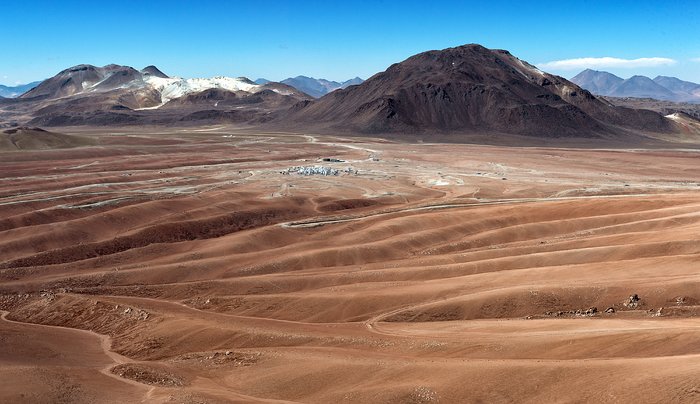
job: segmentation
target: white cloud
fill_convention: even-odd
[[[538,64],[537,66],[542,69],[563,70],[579,70],[589,68],[629,68],[652,67],[676,65],[677,61],[673,59],[658,57],[630,59],[625,59],[610,57],[601,57],[597,58],[579,58],[554,61]]]
[[[691,61],[698,62],[700,62],[700,57],[696,58],[691,58]]]

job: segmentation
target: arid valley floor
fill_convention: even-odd
[[[700,151],[687,149],[622,150],[400,143],[386,140],[287,133],[252,133],[220,126],[195,129],[62,129],[91,139],[92,147],[0,153],[0,402],[392,402],[397,403],[470,402],[699,402],[700,391]]]

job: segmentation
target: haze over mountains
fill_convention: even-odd
[[[31,89],[42,82],[41,81],[37,81],[31,83],[14,86],[10,86],[0,85],[0,97],[8,98],[12,98],[17,97],[23,94]]]
[[[302,76],[298,76],[293,78],[288,78],[280,82],[287,84],[315,98],[319,98],[329,93],[338,89],[342,89],[352,85],[362,84],[363,80],[361,78],[357,77],[343,82],[331,81],[324,79],[317,79],[310,77]]]
[[[315,98],[319,98],[330,92],[353,85],[361,84],[364,80],[358,77],[343,82],[331,81],[324,79],[318,79],[301,75],[295,77],[282,80],[281,83],[289,85]],[[264,84],[269,83],[272,81],[262,78],[255,80],[255,84]]]
[[[624,79],[607,72],[587,69],[572,78],[571,81],[597,95],[617,97],[651,98],[666,101],[700,103],[700,84],[684,81],[674,77],[658,76],[654,79],[644,76],[636,75],[628,79]]]

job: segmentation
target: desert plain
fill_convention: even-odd
[[[197,128],[61,128],[62,133],[80,137],[80,147],[0,152],[0,402],[318,402],[379,402],[402,403],[457,402],[700,402],[700,151],[680,146],[639,149],[584,147],[498,146],[403,141],[287,132],[258,132],[222,125]]]

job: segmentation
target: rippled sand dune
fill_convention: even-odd
[[[513,402],[698,402],[700,398],[700,153],[692,150],[614,150],[484,146],[457,144],[403,144],[384,140],[287,133],[250,133],[222,127],[195,129],[104,131],[84,128],[70,133],[93,139],[97,146],[55,150],[0,152],[0,344],[0,402]]]

